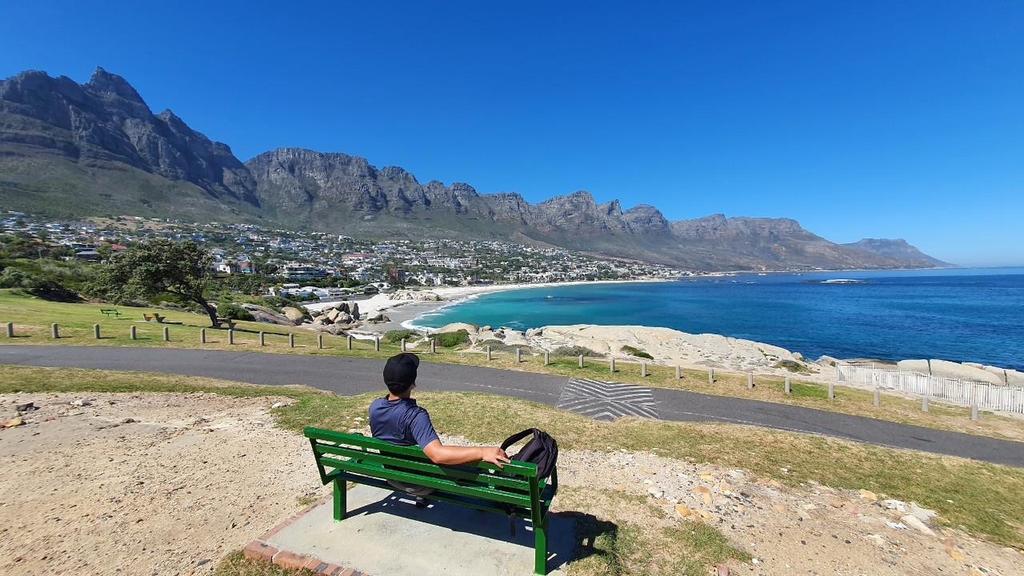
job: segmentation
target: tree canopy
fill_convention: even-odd
[[[214,327],[219,326],[217,309],[206,300],[204,293],[213,281],[212,265],[214,258],[194,241],[175,242],[165,239],[154,239],[131,247],[119,254],[112,255],[104,264],[97,282],[98,288],[117,304],[141,300],[149,300],[162,293],[172,294],[183,300],[196,303],[206,311]]]

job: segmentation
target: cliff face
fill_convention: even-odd
[[[7,173],[17,171],[11,168],[19,157],[38,164],[41,159],[55,164],[36,171],[45,181],[33,181],[30,174],[8,184],[20,185],[30,192],[42,184],[43,188],[62,185],[78,189],[87,196],[97,187],[103,187],[107,175],[90,175],[89,171],[102,170],[125,171],[129,168],[179,184],[192,184],[214,200],[224,203],[259,208],[259,202],[255,194],[256,182],[227,145],[212,141],[189,127],[169,110],[154,115],[136,90],[122,77],[97,68],[88,82],[80,85],[65,77],[52,78],[43,72],[28,71],[0,82],[0,145]],[[134,191],[115,189],[102,192],[130,199]],[[136,174],[135,179],[152,180]]]
[[[881,239],[869,238],[852,243],[842,244],[844,246],[867,252],[873,253],[908,262],[913,267],[948,267],[952,265],[922,253],[919,249],[911,245],[904,239]]]

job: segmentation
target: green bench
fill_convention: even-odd
[[[333,483],[333,516],[336,521],[344,520],[347,512],[346,482],[353,482],[396,491],[386,480],[393,480],[436,489],[426,499],[466,506],[479,510],[494,512],[511,517],[517,516],[531,521],[534,533],[535,573],[546,575],[548,513],[551,502],[557,491],[557,469],[546,479],[537,478],[536,464],[514,460],[500,469],[487,462],[458,466],[437,465],[430,461],[418,446],[399,446],[367,436],[306,427],[303,434],[310,440],[322,484]]]
[[[118,309],[106,308],[101,308],[100,311],[102,313],[106,316],[109,317],[112,315],[118,318],[122,313]]]

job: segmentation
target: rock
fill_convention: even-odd
[[[88,400],[84,399],[79,399],[75,400],[71,403],[73,406],[80,407],[90,406],[91,404],[92,403]]]
[[[914,529],[928,536],[935,536],[935,533],[923,522],[918,518],[909,514],[907,514],[901,517],[901,522]]]
[[[686,518],[691,517],[694,513],[692,509],[687,506],[682,504],[677,504],[675,508],[680,517]]]
[[[272,403],[271,409],[276,409],[288,406],[291,404],[286,402],[280,402],[280,401],[273,404]]]
[[[859,492],[860,498],[872,501],[878,501],[878,496],[873,492],[862,488]]]
[[[338,309],[331,309],[326,315],[328,320],[332,323],[334,323],[342,313]]]
[[[715,572],[715,576],[730,576],[730,569],[728,566],[719,563],[714,565]]]
[[[19,416],[8,421],[3,424],[3,428],[10,428],[20,426],[24,424],[23,419]]]
[[[880,547],[885,548],[886,542],[883,536],[876,534],[869,534],[865,536],[865,538]]]
[[[353,302],[349,307],[348,312],[352,318],[352,319],[356,320],[360,320],[360,314],[359,307],[357,303]]]
[[[907,530],[908,527],[904,524],[902,522],[886,521],[886,525],[890,528],[897,530]]]
[[[302,323],[305,317],[303,311],[293,307],[284,307],[283,311],[285,315],[294,325],[298,325]]]
[[[254,321],[259,322],[268,323],[287,326],[295,324],[284,315],[269,308],[249,303],[245,303],[241,306],[248,311],[252,316]]]
[[[920,507],[916,502],[911,502],[908,511],[910,515],[925,523],[929,522],[939,514],[933,510]]]
[[[964,561],[964,556],[962,552],[961,552],[956,548],[948,548],[946,551],[949,556],[954,560],[960,562]]]
[[[659,489],[656,487],[652,487],[648,489],[648,493],[654,498],[659,499],[664,496],[664,491]]]
[[[908,359],[906,360],[900,360],[897,364],[897,369],[903,371],[914,372],[922,374],[929,374],[929,364],[928,360],[912,359]]]
[[[889,499],[882,502],[883,507],[889,510],[896,510],[903,513],[906,509],[906,504],[901,501],[893,499]]]
[[[1016,370],[999,368],[1000,367],[988,366],[983,366],[982,369],[995,375],[1002,383],[1009,385],[1019,385],[1024,384],[1024,373]]]
[[[474,325],[466,323],[451,323],[436,329],[431,332],[436,333],[442,333],[455,332],[461,329],[465,329],[470,335],[477,334],[477,329]]]
[[[16,405],[16,411],[21,413],[38,410],[38,406],[37,408],[32,401],[27,403],[21,404]]]

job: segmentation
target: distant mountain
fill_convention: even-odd
[[[226,144],[211,141],[168,110],[154,115],[134,88],[121,77],[97,68],[88,82],[81,85],[66,77],[52,78],[42,71],[28,71],[0,82],[0,203],[37,211],[73,215],[84,213],[128,213],[144,215],[192,215],[210,218],[255,215],[259,209],[255,180]]]
[[[917,248],[909,244],[903,239],[884,239],[866,238],[853,243],[842,244],[848,247],[913,263],[913,267],[949,267],[953,265],[924,254]]]
[[[97,68],[89,82],[80,85],[65,77],[52,78],[43,72],[29,71],[0,82],[0,208],[63,216],[126,214],[224,221],[257,221],[278,226],[374,237],[454,237],[503,240],[561,247],[607,257],[655,262],[693,269],[718,270],[732,269],[885,268],[942,265],[916,251],[838,245],[806,231],[795,220],[715,216],[671,222],[655,207],[641,204],[623,211],[618,200],[598,204],[586,190],[531,204],[515,193],[480,194],[467,183],[418,182],[415,176],[398,166],[374,167],[365,159],[340,153],[325,153],[297,148],[281,148],[260,154],[242,164],[227,145],[209,140],[168,110],[154,116],[139,94],[121,77]]]

